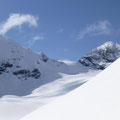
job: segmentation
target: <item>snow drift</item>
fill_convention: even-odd
[[[50,104],[47,105],[42,107],[34,112],[28,115],[22,119],[21,120],[67,120],[120,120],[120,92],[119,94],[120,88],[120,72],[119,74],[120,68],[120,58],[102,72],[91,80],[78,88],[69,93],[68,94],[58,98],[58,99]]]

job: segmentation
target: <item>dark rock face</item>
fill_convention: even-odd
[[[85,56],[80,59],[79,61],[82,65],[91,67],[96,69],[100,69],[102,70],[104,69],[118,58],[120,57],[120,45],[116,43],[110,42],[108,42],[99,47],[93,50]]]
[[[40,53],[40,57],[42,61],[47,62],[49,58],[43,53]]]
[[[36,68],[35,69],[31,71],[29,70],[23,69],[13,72],[13,75],[19,76],[19,79],[21,77],[27,79],[28,77],[32,77],[36,79],[38,79],[41,75],[40,71]]]
[[[37,79],[39,78],[41,74],[40,72],[36,67],[31,73],[31,77],[33,77]]]
[[[90,57],[84,57],[79,60],[79,61],[82,65],[87,66],[98,69],[104,70],[106,67],[106,65],[104,64],[100,65],[99,63],[95,63],[93,62],[94,58],[93,59]]]
[[[32,70],[24,69],[18,70],[13,72],[13,76],[14,75],[18,76],[19,80],[21,78],[25,78],[25,81],[28,77],[32,77],[36,79],[40,78],[41,74],[39,70],[36,68]],[[6,68],[13,68],[11,67],[15,66],[8,61],[1,61],[0,64],[0,74],[5,73],[3,72],[9,73],[9,71],[10,69],[9,70]],[[21,68],[21,66],[17,65],[16,68]]]
[[[0,65],[0,74],[1,74],[6,71],[7,68],[10,68],[14,65],[8,62],[1,62]]]

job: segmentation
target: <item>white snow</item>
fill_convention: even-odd
[[[68,65],[75,64],[76,62],[77,61],[72,61],[65,59],[61,60],[58,61],[63,62],[67,64]]]
[[[114,47],[120,49],[120,44],[109,41],[107,42],[102,45],[96,48],[99,50],[99,49],[104,50],[106,50],[108,48],[113,48]]]
[[[20,120],[120,120],[120,75],[119,70],[120,72],[120,58],[102,72],[95,77],[93,79],[74,90],[66,95],[60,97],[56,100],[49,104],[42,107],[28,115],[22,119]]]

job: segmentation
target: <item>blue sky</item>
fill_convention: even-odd
[[[120,15],[119,13],[120,9],[119,4],[120,6],[120,1],[118,0],[61,0],[0,0],[0,34],[7,36],[19,43],[24,47],[29,48],[36,52],[40,52],[41,51],[51,58],[58,59],[64,59],[77,60],[91,50],[104,43],[108,41],[114,41],[120,43]],[[15,22],[17,23],[11,26],[11,22]]]

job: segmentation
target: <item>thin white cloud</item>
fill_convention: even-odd
[[[60,28],[62,29],[57,30],[57,33],[63,33],[64,31],[64,29]]]
[[[30,26],[37,27],[38,24],[37,23],[38,17],[34,17],[33,15],[27,14],[10,14],[9,18],[4,22],[2,22],[4,23],[0,25],[0,34],[2,35],[6,34],[9,30],[15,27],[20,27],[24,24],[26,23]]]
[[[37,41],[42,40],[44,40],[45,39],[43,35],[36,35],[38,36],[34,36],[29,42],[28,40],[28,46],[29,48],[34,45]]]
[[[33,40],[43,40],[44,38],[44,36],[40,35],[42,36],[35,36],[34,35]]]
[[[66,48],[65,47],[64,52],[68,52],[70,50]]]
[[[110,35],[112,31],[111,24],[109,21],[105,20],[104,21],[100,21],[96,23],[88,25],[87,27],[86,25],[86,28],[80,31],[77,37],[78,40],[85,38],[86,36],[90,36],[105,35]]]

